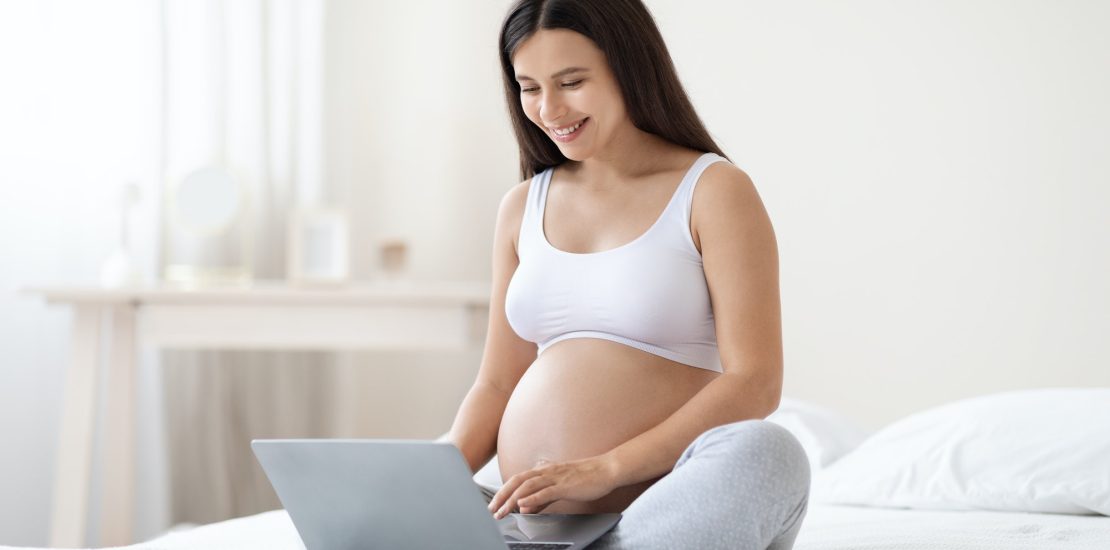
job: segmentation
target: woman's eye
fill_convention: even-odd
[[[570,82],[562,83],[561,86],[565,88],[574,88],[579,86],[583,81],[582,79]],[[529,87],[527,88],[521,88],[521,93],[535,93],[540,89],[537,87]]]

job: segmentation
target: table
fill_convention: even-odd
[[[136,355],[141,346],[164,348],[315,350],[463,348],[482,344],[488,322],[490,283],[469,282],[360,282],[328,287],[295,286],[276,281],[236,286],[191,288],[159,285],[114,289],[87,287],[36,287],[23,290],[73,310],[70,364],[66,375],[49,545],[56,547],[88,546],[85,542],[92,457],[93,432],[97,403],[105,398],[103,496],[101,515],[101,545],[113,546],[133,543],[135,461]],[[102,354],[106,359],[109,395],[97,395]]]

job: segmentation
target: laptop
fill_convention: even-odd
[[[250,445],[293,523],[307,550],[360,549],[414,550],[459,548],[469,550],[495,549],[564,550],[582,549],[618,524],[622,514],[510,514],[496,521],[487,508],[487,501],[460,451],[452,443],[414,440],[292,439],[284,440],[254,440]]]

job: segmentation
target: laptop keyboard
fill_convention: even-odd
[[[506,541],[510,550],[558,550],[568,548],[573,546],[573,543],[561,543],[539,542],[515,541]]]

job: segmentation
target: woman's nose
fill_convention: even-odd
[[[565,113],[564,107],[557,94],[553,93],[544,93],[541,102],[541,107],[540,114],[542,119],[550,122],[559,121]]]

